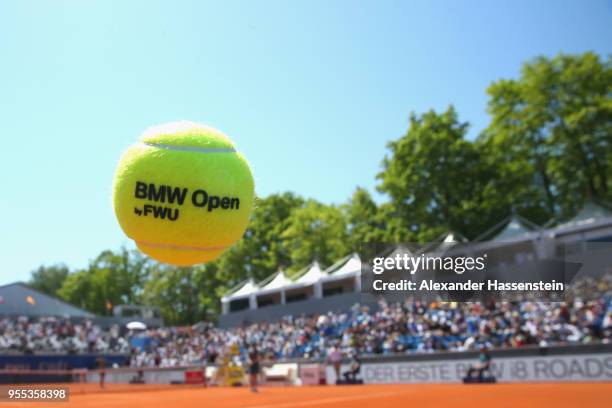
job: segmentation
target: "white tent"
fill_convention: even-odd
[[[229,312],[230,308],[230,303],[232,300],[245,299],[249,299],[249,308],[254,309],[256,305],[253,295],[257,292],[258,288],[257,284],[252,280],[254,279],[250,279],[238,285],[221,298],[222,308],[224,314]]]
[[[253,280],[254,279],[250,279],[242,284],[238,288],[231,291],[229,293],[222,297],[222,302],[228,302],[235,299],[244,298],[248,297],[259,289],[257,285]]]
[[[347,259],[347,261],[340,267],[336,270],[331,273],[332,274],[322,276],[321,279],[324,282],[334,281],[351,277],[360,276],[361,272],[361,261],[359,255],[355,253]]]
[[[598,222],[607,220],[609,222],[612,218],[612,212],[605,208],[593,202],[587,202],[583,207],[572,219],[560,224],[552,230],[555,232],[572,228],[581,227],[591,224],[594,224]]]
[[[453,232],[450,232],[444,239],[441,243],[448,244],[453,244],[457,243],[466,242],[465,238],[460,235]]]
[[[262,286],[256,291],[256,295],[267,294],[267,293],[278,292],[285,288],[293,283],[291,279],[287,277],[284,271],[279,271],[270,279],[266,282],[261,284]]]
[[[322,297],[321,280],[326,274],[320,267],[319,263],[315,261],[306,269],[307,270],[293,282],[285,287],[284,290],[288,291],[291,290],[298,290],[302,288],[313,287],[314,296],[319,298]]]
[[[340,260],[326,270],[322,270],[320,264],[315,261],[297,279],[293,280],[286,275],[284,271],[280,271],[257,284],[252,280],[247,281],[222,297],[223,314],[228,313],[230,309],[230,301],[249,298],[249,309],[257,309],[261,301],[266,305],[271,304],[285,304],[287,293],[293,297],[298,293],[319,298],[323,298],[323,282],[336,282],[348,279],[355,278],[355,288],[359,291],[359,277],[361,273],[361,261],[358,254],[353,254]],[[348,284],[344,281],[343,285]]]
[[[509,221],[505,227],[495,236],[490,240],[495,241],[506,241],[519,238],[528,237],[532,232],[519,217],[513,216]]]
[[[437,240],[424,246],[425,247],[420,248],[419,252],[425,254],[439,253],[443,253],[449,250],[455,246],[460,243],[466,243],[467,239],[460,234],[451,231],[445,235],[441,235]]]
[[[307,271],[296,280],[291,286],[306,286],[314,284],[320,280],[325,274],[321,269],[319,263],[315,260],[310,266]]]

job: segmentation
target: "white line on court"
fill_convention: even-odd
[[[248,408],[287,408],[298,407],[313,406],[325,404],[331,404],[339,402],[351,401],[376,398],[388,396],[392,396],[404,394],[414,393],[414,390],[408,390],[400,392],[388,392],[355,396],[339,397],[327,398],[300,402],[282,403],[278,404],[258,405],[245,407]]]

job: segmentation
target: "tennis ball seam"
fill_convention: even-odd
[[[202,247],[182,245],[170,244],[155,242],[150,242],[133,239],[138,244],[139,244],[155,248],[177,250],[182,250],[205,251],[212,251],[223,250],[229,247],[227,246],[220,246]]]
[[[148,147],[177,151],[193,152],[202,153],[237,153],[236,149],[232,148],[205,148],[190,146],[180,146],[166,145],[157,143],[145,142],[140,143]]]

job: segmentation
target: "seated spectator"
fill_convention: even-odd
[[[484,372],[489,371],[490,373],[491,361],[491,354],[485,344],[481,344],[479,350],[479,362],[468,369],[467,378],[473,378],[473,374],[477,372],[479,382],[483,382],[484,378]]]
[[[355,383],[360,372],[361,368],[361,363],[356,353],[352,353],[351,357],[350,366],[349,370],[344,373],[343,375],[347,383]]]

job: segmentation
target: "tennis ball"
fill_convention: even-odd
[[[115,176],[113,190],[113,207],[121,228],[142,252],[161,262],[177,265],[190,265],[210,261],[218,257],[242,236],[247,226],[254,202],[254,181],[249,165],[244,156],[236,151],[234,144],[226,135],[215,129],[194,123],[182,121],[152,127],[145,131],[138,143],[128,148],[119,161]]]

